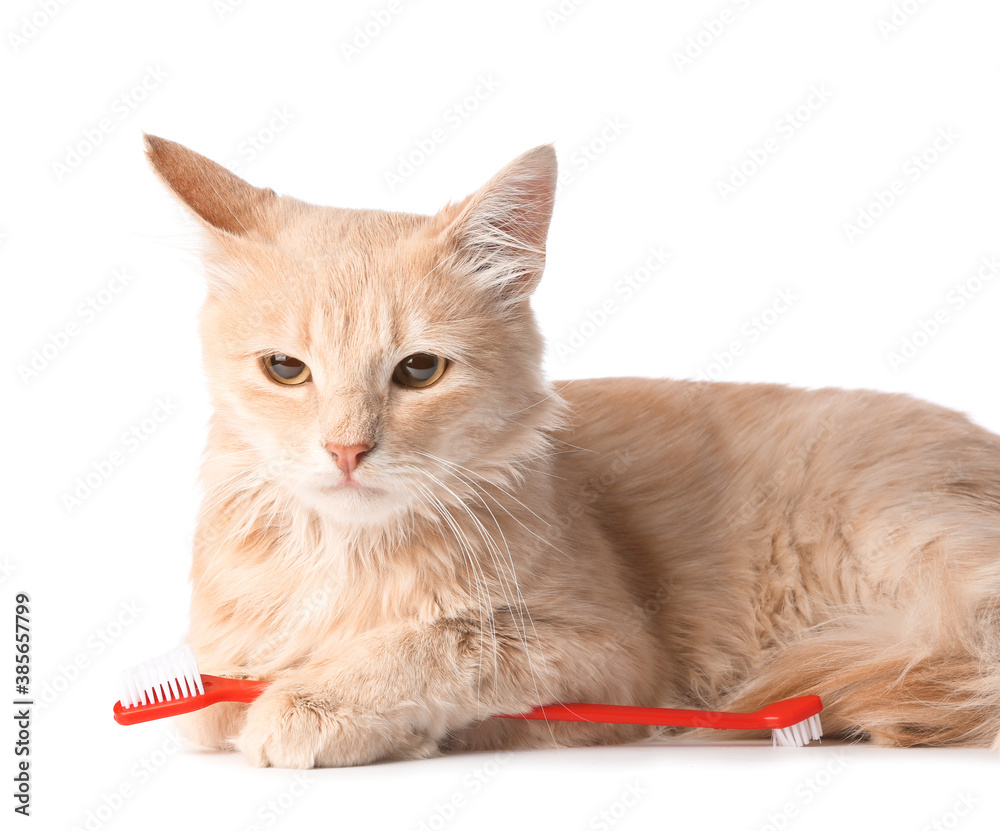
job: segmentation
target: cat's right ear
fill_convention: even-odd
[[[256,188],[234,174],[229,170],[180,144],[151,135],[144,134],[147,157],[154,171],[173,194],[210,230],[217,234],[240,236],[246,236],[263,230],[277,197],[273,190]]]

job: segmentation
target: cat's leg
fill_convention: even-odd
[[[958,442],[948,448],[955,460],[927,466],[925,483],[906,492],[899,484],[885,490],[888,507],[880,507],[877,494],[857,496],[854,514],[799,513],[790,532],[774,533],[767,555],[757,595],[768,599],[744,616],[744,632],[763,632],[738,679],[726,679],[716,687],[720,709],[754,709],[781,698],[818,693],[824,701],[823,731],[890,745],[935,744],[995,745],[1000,729],[1000,481],[1000,465],[988,446],[964,447]],[[818,501],[829,512],[832,500]],[[894,453],[887,464],[899,467]]]
[[[244,725],[248,705],[240,703],[222,702],[176,718],[176,722],[181,732],[189,741],[206,748],[232,751],[236,749],[235,741]]]
[[[248,710],[246,724],[236,744],[253,765],[295,768],[354,765],[389,759],[419,758],[435,754],[449,735],[499,712],[524,712],[543,702],[578,699],[584,694],[603,701],[628,701],[642,683],[642,665],[613,642],[598,643],[592,632],[547,631],[541,622],[529,637],[513,616],[494,618],[492,630],[484,633],[478,620],[449,620],[425,624],[402,624],[366,634],[332,659],[316,661],[278,678]],[[577,725],[577,736],[562,726],[550,733],[557,744],[601,741],[595,725]],[[508,737],[514,745],[524,744],[525,733],[503,727],[498,735]],[[621,736],[634,739],[643,731],[632,729]]]

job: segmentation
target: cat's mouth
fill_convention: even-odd
[[[319,490],[325,493],[354,493],[363,494],[369,496],[381,495],[384,491],[382,489],[376,488],[352,478],[346,478],[336,482],[323,484],[319,486]]]
[[[317,475],[309,480],[299,480],[296,490],[303,503],[318,514],[340,523],[351,525],[370,525],[387,521],[408,508],[408,503],[404,496],[397,491],[392,480],[375,477],[376,481],[370,482],[368,473],[358,478],[333,475],[326,473]]]

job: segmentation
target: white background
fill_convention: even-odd
[[[221,162],[236,161],[249,181],[320,204],[426,212],[467,194],[524,149],[553,140],[565,171],[552,228],[547,275],[536,297],[553,377],[616,375],[698,377],[901,390],[965,411],[981,424],[1000,430],[996,374],[1000,290],[976,277],[979,260],[999,253],[1000,130],[996,36],[1000,7],[986,0],[908,1],[889,31],[890,0],[807,3],[792,0],[485,4],[400,0],[380,32],[372,17],[389,2],[68,2],[12,0],[0,12],[2,99],[0,241],[5,378],[2,575],[5,604],[20,590],[32,596],[35,715],[32,736],[33,816],[15,827],[86,828],[611,828],[996,828],[998,758],[989,751],[863,748],[639,747],[522,753],[499,762],[489,755],[308,773],[250,769],[239,756],[177,749],[165,723],[122,729],[110,719],[118,670],[173,646],[185,632],[196,469],[209,413],[194,323],[203,285],[193,256],[194,228],[145,167],[141,131],[172,137]],[[659,246],[673,253],[629,298],[615,287]],[[769,141],[765,162],[724,199],[721,183]],[[13,737],[5,733],[0,765],[8,790],[14,772]],[[874,202],[874,224],[853,239],[844,229]],[[399,162],[432,138],[432,152],[401,176]],[[921,346],[905,363],[891,363],[907,337]],[[895,179],[904,189],[886,209],[876,201]],[[366,23],[375,34],[352,55],[346,50]],[[101,293],[122,269],[130,279],[119,293]],[[942,134],[952,137],[920,164],[913,162]],[[97,486],[68,502],[88,475]],[[942,313],[933,337],[918,333]],[[117,452],[110,476],[95,474]]]

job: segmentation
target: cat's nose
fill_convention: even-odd
[[[363,456],[371,450],[371,444],[359,444],[347,446],[329,442],[325,446],[332,456],[339,469],[349,476],[360,464]]]

